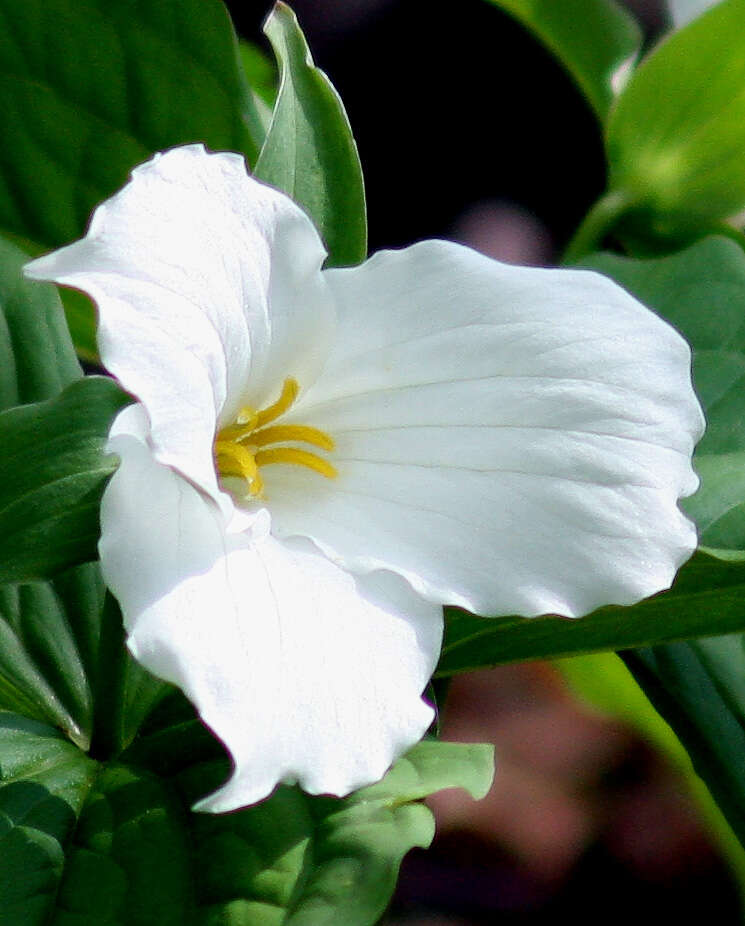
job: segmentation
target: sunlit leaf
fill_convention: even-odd
[[[339,266],[357,264],[365,258],[367,249],[366,213],[362,172],[356,147],[342,102],[325,74],[314,66],[306,41],[291,10],[284,3],[277,3],[265,26],[265,31],[272,44],[280,66],[280,84],[272,121],[255,169],[258,178],[284,191],[305,209],[318,227],[329,253],[329,264]]]
[[[636,70],[610,115],[607,132],[607,149],[611,189],[623,191],[634,201],[633,230],[675,236],[691,233],[738,212],[745,206],[745,163],[741,155],[745,141],[745,95],[742,90],[745,73],[745,0],[725,0],[662,42]]]
[[[196,858],[196,890],[208,923],[255,924],[262,926],[375,926],[392,896],[402,856],[412,847],[428,847],[434,835],[434,819],[420,799],[445,787],[463,787],[478,799],[487,792],[493,773],[492,747],[434,742],[422,742],[401,759],[381,782],[343,799],[310,797],[298,789],[281,787],[266,802],[227,817],[201,815],[192,819]],[[226,769],[220,763],[216,777],[210,764],[183,774],[188,793],[199,795],[218,782]]]

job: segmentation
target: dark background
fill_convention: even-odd
[[[495,741],[499,770],[492,794],[480,805],[447,795],[434,801],[440,833],[432,850],[408,855],[388,923],[412,926],[474,926],[478,924],[539,924],[567,916],[574,923],[698,923],[707,916],[723,926],[740,922],[737,892],[678,775],[629,729],[591,714],[571,698],[550,666],[507,667],[456,681],[444,720],[444,738]],[[602,139],[594,116],[558,63],[514,21],[484,0],[294,0],[293,5],[317,64],[326,71],[343,98],[360,151],[366,181],[371,251],[434,236],[462,240],[500,258],[525,263],[554,263],[584,214],[605,186]],[[239,34],[269,50],[260,28],[271,4],[227,0]],[[651,42],[665,23],[658,3],[636,0]]]
[[[420,238],[442,236],[461,238],[459,222],[475,203],[487,208],[518,205],[537,217],[548,233],[554,253],[562,247],[592,202],[604,189],[604,162],[600,134],[593,115],[561,67],[521,26],[485,0],[452,0],[447,4],[424,0],[294,0],[293,7],[306,34],[316,63],[328,73],[345,103],[360,152],[366,180],[371,250],[408,244]],[[270,7],[269,2],[227,2],[240,35],[268,48],[259,28]],[[645,3],[645,18],[652,32],[662,21],[653,4]]]

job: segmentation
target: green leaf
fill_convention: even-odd
[[[80,359],[94,365],[100,365],[100,358],[98,352],[96,321],[96,310],[91,299],[81,291],[61,287],[60,294],[68,329],[77,354]]]
[[[613,78],[624,64],[633,62],[641,47],[642,33],[637,23],[627,11],[613,0],[562,0],[561,4],[553,0],[490,0],[496,5],[507,11],[539,37],[565,66],[601,121],[605,120],[614,97]]]
[[[49,284],[39,284],[26,280],[22,274],[22,267],[29,260],[28,255],[0,236],[0,411],[19,404],[43,400],[55,396],[65,387],[82,376],[66,324],[62,307],[55,287]]]
[[[261,49],[251,43],[241,40],[239,44],[240,60],[249,89],[249,103],[246,113],[246,122],[253,127],[251,136],[260,139],[259,149],[263,144],[270,125],[277,94],[277,75],[275,67]]]
[[[151,675],[132,658],[127,647],[121,612],[111,593],[107,593],[98,613],[96,658],[88,672],[93,695],[94,712],[90,738],[90,750],[100,757],[117,757],[132,743],[141,727],[161,699],[174,690],[171,685]],[[188,749],[194,751],[193,740]]]
[[[93,721],[93,699],[86,671],[95,659],[97,640],[89,641],[89,651],[85,653],[86,641],[99,620],[103,590],[88,566],[60,579],[59,584],[41,582],[18,586],[0,585],[0,709],[15,711],[59,727],[71,740],[84,748],[90,744]],[[87,593],[95,588],[99,595]]]
[[[592,256],[583,264],[611,277],[678,328],[692,345],[694,382],[707,417],[707,431],[697,448],[694,462],[701,479],[701,487],[694,497],[684,501],[684,507],[698,525],[702,544],[709,548],[745,556],[745,351],[745,254],[737,244],[725,238],[707,238],[678,254],[666,258],[638,260],[605,254]]]
[[[623,655],[625,662],[662,717],[669,722],[687,750],[699,775],[703,778],[740,841],[745,845],[745,779],[742,772],[745,767],[745,640],[740,634],[646,649]]]
[[[312,797],[295,788],[283,787],[259,805],[229,815],[194,814],[187,805],[221,783],[229,768],[216,742],[198,724],[190,745],[185,737],[174,755],[172,738],[159,739],[159,747],[127,751],[119,761],[93,762],[49,728],[9,713],[0,716],[0,919],[4,926],[103,926],[110,923],[143,926],[184,923],[307,926],[373,926],[384,911],[394,887],[401,858],[413,846],[428,846],[434,832],[434,820],[420,799],[444,787],[465,787],[476,799],[485,796],[493,776],[493,747],[424,742],[399,761],[382,781],[345,798]],[[160,748],[172,771],[159,776],[141,765],[145,756],[154,760]],[[174,695],[176,726],[195,714],[180,695]],[[144,735],[153,737],[168,730],[162,727]]]
[[[238,64],[237,43],[226,10],[218,0],[36,0],[0,0],[0,117],[8,140],[0,164],[0,227],[50,248],[81,236],[94,207],[123,185],[131,168],[147,159],[153,152],[184,143],[202,141],[214,150],[253,151],[242,116],[245,90]]]
[[[93,749],[98,756],[116,756],[133,740],[143,721],[171,686],[151,676],[132,659],[125,645],[121,616],[113,598],[106,595],[98,564],[90,563],[59,575],[54,581],[0,586],[0,710],[12,711],[58,727],[83,750]]]
[[[98,765],[53,730],[17,715],[0,712],[0,879],[0,922],[5,926],[39,926],[50,923],[65,863],[65,852],[71,840],[80,813],[97,775]]]
[[[129,926],[181,926],[193,911],[187,815],[175,790],[146,771],[112,763],[105,767],[89,758],[49,728],[12,714],[0,714],[0,885],[0,921],[5,926],[33,926],[50,923],[59,926],[99,926],[125,923]]]
[[[551,616],[536,618],[480,618],[448,608],[445,638],[436,676],[441,677],[478,668],[532,659],[549,658],[646,646],[662,642],[745,630],[745,609],[741,606],[745,592],[745,563],[723,561],[705,552],[698,552],[680,571],[671,590],[627,608],[612,606],[602,608],[585,617],[576,620]]]
[[[330,266],[356,265],[365,258],[367,250],[366,212],[361,166],[349,123],[342,102],[325,74],[314,66],[306,41],[291,10],[284,3],[277,3],[265,24],[265,31],[274,49],[280,68],[280,84],[272,121],[255,169],[256,177],[282,190],[306,210],[319,230],[328,250]]]
[[[239,46],[240,58],[246,80],[254,94],[267,105],[267,113],[270,119],[277,95],[277,73],[276,68],[264,52],[254,44],[240,39]]]
[[[29,258],[14,245],[0,238],[0,409],[0,439],[4,451],[0,457],[0,584],[49,576],[76,563],[95,558],[98,535],[98,507],[106,479],[113,472],[114,460],[104,458],[103,448],[113,416],[128,400],[112,381],[91,377],[83,380],[55,286],[24,280],[22,268]]]
[[[634,229],[651,229],[659,235],[685,235],[738,212],[745,204],[745,165],[741,153],[745,144],[745,30],[745,0],[726,0],[663,41],[636,70],[610,115],[607,132],[607,153],[610,170],[610,188],[627,194],[636,202]]]
[[[180,926],[189,921],[193,905],[187,816],[174,790],[147,771],[112,763],[101,770],[81,812],[73,839],[67,848],[64,871],[58,890],[53,926],[97,926],[125,924],[129,926]]]
[[[485,796],[493,775],[492,747],[432,742],[421,743],[395,765],[382,781],[343,799],[308,796],[297,788],[280,787],[268,801],[238,813],[225,816],[200,815],[192,817],[197,895],[205,924],[244,926],[373,926],[384,912],[394,888],[401,859],[412,846],[428,847],[435,832],[431,812],[418,801],[435,791],[449,787],[463,787],[477,798]],[[192,797],[200,796],[224,779],[224,763],[196,767],[181,775],[182,785]]]
[[[0,442],[3,452],[0,462],[0,584],[47,577],[70,566],[97,558],[96,547],[100,532],[98,514],[103,488],[116,465],[114,457],[104,455],[104,447],[114,415],[130,400],[111,380],[101,377],[87,377],[72,384],[57,397],[44,402],[12,408],[0,413]]]
[[[249,117],[254,105],[239,63],[237,43],[227,11],[218,0],[0,0],[0,119],[6,140],[0,158],[0,230],[28,242],[32,253],[59,246],[83,235],[94,207],[124,185],[132,168],[157,152],[183,143],[203,142],[211,149],[243,152],[253,164],[264,137]],[[90,358],[95,343],[93,313],[78,299],[71,310],[71,327],[82,354]]]

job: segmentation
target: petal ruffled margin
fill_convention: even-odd
[[[85,238],[26,265],[26,275],[82,289],[95,300],[99,313],[98,344],[103,364],[145,407],[151,423],[151,442],[159,461],[172,466],[219,499],[211,448],[217,428],[232,421],[242,404],[261,404],[277,386],[272,363],[281,363],[285,375],[308,381],[327,350],[334,308],[319,271],[326,254],[315,228],[302,210],[283,194],[249,177],[242,156],[230,153],[208,154],[200,144],[171,149],[135,169],[127,186],[96,209]]]
[[[107,581],[121,605],[133,655],[153,673],[181,687],[234,758],[235,773],[222,789],[200,802],[198,809],[226,812],[266,797],[278,782],[297,782],[308,792],[342,795],[380,778],[392,762],[425,734],[434,712],[420,697],[436,665],[443,628],[440,609],[416,596],[400,577],[379,572],[360,584],[313,549],[287,548],[265,533],[264,512],[257,513],[252,529],[238,534],[226,533],[224,519],[214,504],[171,469],[155,462],[146,442],[147,424],[141,408],[134,406],[120,413],[110,447],[122,460],[105,493],[102,508],[101,559]]]
[[[608,279],[586,271],[521,268],[498,263],[464,247],[443,242],[426,242],[401,251],[380,253],[357,269],[324,271],[336,298],[339,321],[334,351],[319,379],[288,418],[325,430],[337,443],[332,459],[339,476],[331,482],[297,467],[267,467],[265,484],[277,536],[305,535],[344,568],[357,573],[383,568],[398,571],[428,600],[461,605],[480,614],[583,614],[605,603],[629,604],[669,586],[677,569],[695,549],[697,532],[676,504],[698,486],[691,464],[692,448],[703,431],[703,416],[691,385],[689,348],[671,327]]]

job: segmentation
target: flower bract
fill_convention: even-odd
[[[250,177],[240,156],[189,146],[165,152],[137,169],[124,189],[96,210],[85,238],[29,264],[28,275],[84,290],[99,307],[99,350],[106,368],[138,401],[118,415],[109,444],[122,461],[103,496],[100,553],[105,579],[120,602],[131,651],[151,672],[181,687],[235,760],[232,778],[198,806],[220,812],[265,798],[280,781],[339,795],[377,779],[430,725],[434,712],[421,696],[438,661],[444,603],[484,614],[580,616],[605,603],[630,604],[667,586],[696,545],[696,531],[677,506],[698,485],[690,459],[703,419],[690,382],[690,349],[673,329],[612,282],[592,272],[506,266],[456,244],[433,240],[378,254],[357,268],[323,269],[325,250],[312,222],[288,197]]]

